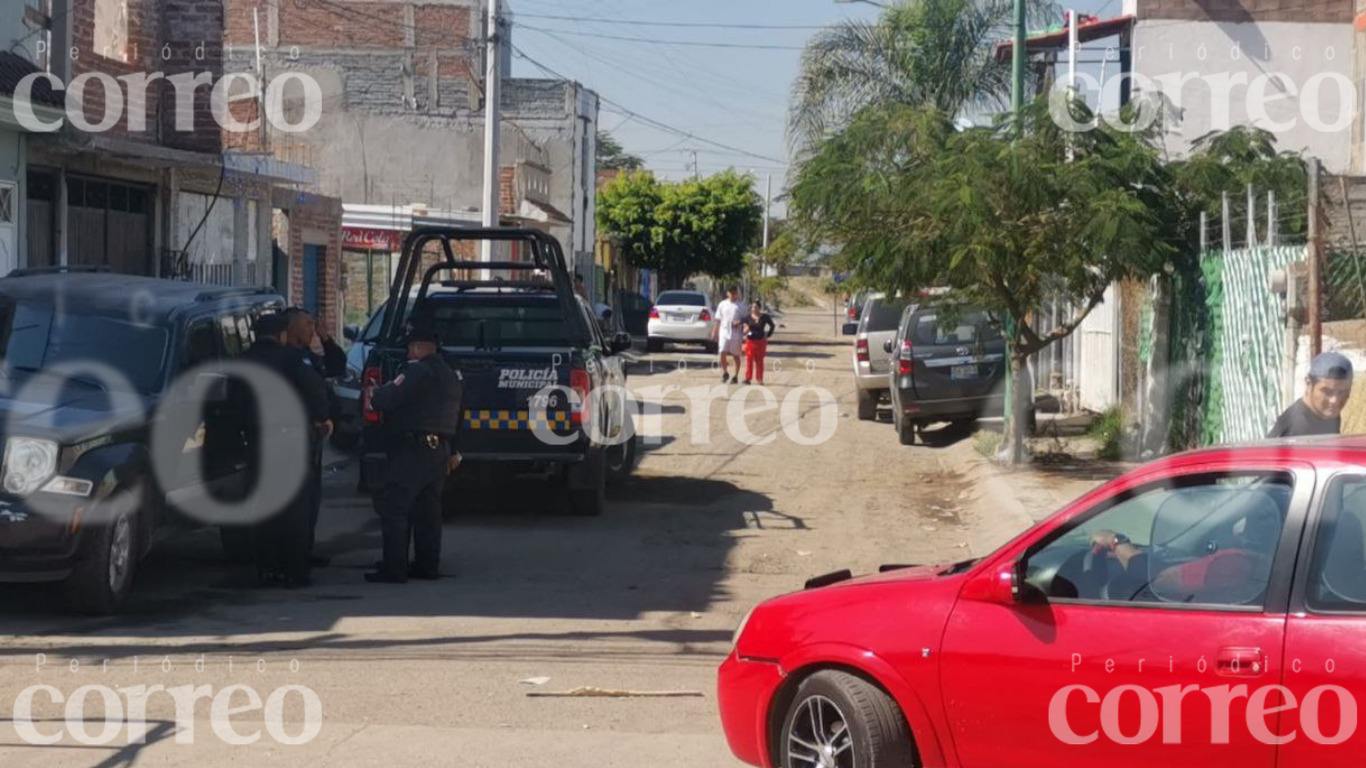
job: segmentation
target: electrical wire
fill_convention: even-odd
[[[604,96],[599,94],[600,101],[614,107],[618,114],[629,116],[638,121],[677,136],[683,136],[713,147],[732,151],[744,156],[772,162],[778,164],[787,165],[782,159],[749,151],[699,136],[693,133],[650,118]],[[574,82],[574,80],[538,61],[514,44],[511,47],[514,54],[551,76],[565,81]]]
[[[528,25],[520,25],[520,29],[542,32],[552,32],[583,37],[597,38],[620,41],[691,47],[699,47],[756,50],[783,50],[798,51],[805,50],[805,46],[716,42],[706,41],[686,41],[648,38],[566,30],[548,30],[544,28]]]
[[[580,17],[548,14],[516,13],[514,17],[593,23],[602,23],[619,25],[676,28],[725,29],[775,30],[818,30],[827,28],[823,25],[794,25],[696,22],[652,21],[620,19],[612,19],[600,17]]]
[[[226,163],[220,164],[220,174],[215,191],[206,209],[205,213],[198,224],[192,232],[186,242],[180,251],[188,257],[189,247],[194,241],[196,237],[206,222],[214,207],[220,197],[226,173]]]

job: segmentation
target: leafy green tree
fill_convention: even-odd
[[[800,150],[813,150],[822,138],[841,130],[862,108],[897,105],[930,107],[954,117],[968,109],[1004,107],[1010,91],[1011,63],[994,59],[993,48],[1013,22],[1013,0],[906,0],[889,8],[875,21],[849,20],[815,34],[806,44],[792,94],[788,129],[790,141]],[[1030,1],[1026,10],[1032,23],[1058,16],[1052,2]]]
[[[1302,156],[1295,152],[1276,150],[1274,133],[1252,126],[1236,126],[1226,131],[1207,134],[1196,140],[1188,157],[1170,164],[1178,192],[1194,220],[1187,223],[1190,228],[1198,227],[1198,214],[1203,211],[1215,222],[1221,215],[1223,193],[1227,193],[1240,202],[1250,183],[1260,196],[1270,191],[1275,193],[1283,219],[1279,224],[1280,234],[1303,234],[1307,227],[1307,168]],[[1190,235],[1198,242],[1198,229],[1192,229]]]
[[[1147,136],[1103,127],[1084,133],[1068,134],[1052,121],[1043,99],[1028,106],[1022,116],[1023,135],[1014,139],[1010,123],[956,131],[948,114],[934,109],[896,106],[866,109],[841,133],[826,141],[800,170],[791,192],[792,212],[824,240],[840,246],[839,266],[853,271],[859,283],[904,294],[935,285],[950,288],[956,301],[984,307],[1014,321],[1015,333],[1006,339],[1014,381],[1016,424],[1022,424],[1032,390],[1023,379],[1026,358],[1072,333],[1116,279],[1152,273],[1173,257],[1181,245],[1172,241],[1167,223],[1180,213],[1173,182]],[[1048,333],[1037,330],[1030,311],[1053,298],[1067,299],[1079,308],[1076,315]],[[1007,458],[1019,462],[1023,447],[1018,435],[1006,435]]]
[[[597,131],[596,148],[597,170],[606,170],[638,171],[644,168],[644,160],[638,156],[627,153],[621,144],[610,133],[603,131]]]
[[[665,287],[679,287],[692,274],[705,273],[720,278],[739,276],[744,266],[744,258],[761,225],[762,206],[751,177],[728,171],[702,179],[663,184],[646,173],[625,173],[600,192],[597,209],[598,226],[621,244],[629,264],[658,271]]]

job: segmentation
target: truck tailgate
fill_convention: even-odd
[[[543,440],[536,434],[539,428],[558,436],[573,435],[577,429],[571,418],[571,406],[568,394],[571,364],[567,350],[525,348],[515,350],[479,351],[446,350],[447,361],[463,376],[464,396],[460,442],[460,452],[474,456],[482,454],[527,455],[554,453],[564,450],[560,446]],[[559,386],[564,389],[550,391],[546,388]]]

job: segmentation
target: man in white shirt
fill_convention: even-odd
[[[740,291],[733,286],[726,289],[726,299],[720,302],[716,310],[716,323],[713,330],[713,338],[717,343],[723,385],[732,381],[729,371],[728,358],[733,359],[735,363],[735,379],[739,378],[741,367],[741,357],[743,334],[741,326],[742,310],[738,300]]]

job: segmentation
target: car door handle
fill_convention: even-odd
[[[1240,648],[1231,647],[1221,649],[1218,655],[1216,663],[1216,673],[1223,676],[1246,677],[1254,677],[1263,674],[1267,668],[1266,657],[1260,648]]]

